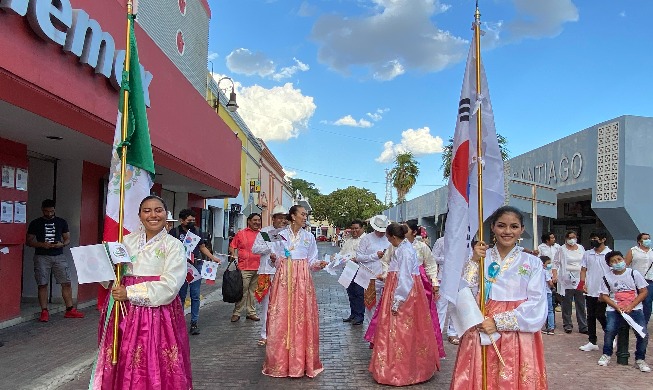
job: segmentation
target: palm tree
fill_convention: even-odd
[[[390,172],[390,177],[391,175],[393,185],[397,192],[397,204],[404,203],[406,195],[412,188],[415,185],[417,177],[419,173],[418,163],[411,152],[405,152],[397,155],[395,159],[395,165]]]
[[[443,178],[448,179],[451,174],[451,164],[453,156],[453,148],[454,142],[453,137],[450,137],[447,145],[443,147],[443,151],[441,156],[442,160],[442,164],[441,168],[443,171]],[[507,148],[507,139],[503,136],[497,133],[497,139],[502,159],[505,163],[509,158],[509,151]]]

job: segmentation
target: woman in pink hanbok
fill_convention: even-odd
[[[99,349],[98,358],[92,374],[91,382],[94,390],[192,390],[189,340],[182,305],[177,295],[187,273],[185,249],[179,240],[167,234],[165,227],[167,208],[163,200],[156,196],[148,196],[140,203],[139,214],[142,224],[142,230],[125,236],[123,242],[130,256],[131,262],[125,269],[121,284],[112,288],[109,308],[113,302],[122,306],[119,330],[118,364],[112,364],[114,310],[107,314],[107,307],[102,314],[99,326]]]
[[[466,331],[461,338],[450,389],[455,390],[476,390],[482,388],[482,369],[480,333],[493,334],[498,331],[501,337],[495,342],[506,365],[501,363],[493,346],[487,347],[487,378],[488,390],[547,390],[547,382],[543,344],[540,330],[547,319],[547,298],[544,289],[544,274],[541,259],[523,252],[517,243],[524,230],[523,217],[519,210],[508,205],[498,209],[490,218],[491,228],[497,244],[491,248],[481,241],[475,245],[472,257],[467,263],[463,276],[473,290],[477,290],[479,282],[479,258],[485,256],[485,297],[478,297],[486,300],[486,319],[481,324]]]
[[[409,227],[392,222],[386,229],[386,235],[394,248],[394,252],[390,261],[382,297],[378,309],[377,322],[373,340],[374,345],[369,370],[378,383],[396,386],[411,385],[429,380],[439,368],[438,344],[434,332],[427,299],[422,282],[419,269],[421,264],[411,243],[405,239]]]
[[[320,270],[328,263],[318,260],[318,253],[315,237],[309,232],[303,229],[308,216],[306,211],[302,206],[296,205],[290,208],[288,216],[290,225],[280,233],[283,244],[276,248],[283,248],[283,252],[276,254],[276,272],[270,294],[268,314],[266,355],[262,373],[274,377],[300,377],[307,376],[313,378],[324,370],[319,357],[319,320],[316,296],[311,274],[311,270]]]

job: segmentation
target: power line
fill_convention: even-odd
[[[351,181],[368,183],[375,184],[386,184],[386,182],[374,181],[359,179],[349,178],[345,178],[326,174],[313,172],[304,170],[297,168],[286,166],[286,169],[292,170],[320,176],[343,180]],[[426,184],[416,184],[416,186],[431,187],[441,187],[444,185]]]

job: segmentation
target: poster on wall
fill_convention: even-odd
[[[14,203],[14,223],[20,223],[22,224],[26,223],[26,202],[22,201],[19,201]]]
[[[0,216],[0,223],[13,223],[14,211],[14,205],[12,201],[2,201],[0,204],[1,211]]]
[[[15,168],[10,166],[3,166],[2,169],[2,187],[7,188],[14,188],[14,184]]]
[[[27,169],[19,168],[16,169],[15,182],[16,190],[27,191],[28,172]]]

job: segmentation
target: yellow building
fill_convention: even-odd
[[[246,226],[246,216],[253,212],[262,213],[259,204],[259,195],[256,188],[250,188],[251,180],[260,185],[261,155],[263,149],[261,145],[240,116],[236,110],[232,112],[226,108],[229,100],[219,88],[216,82],[209,72],[207,79],[207,102],[212,105],[218,114],[240,140],[242,144],[241,161],[241,172],[240,193],[236,198],[207,200],[207,204],[211,214],[212,226],[207,227],[212,231],[214,250],[225,253],[228,242],[228,237]]]

